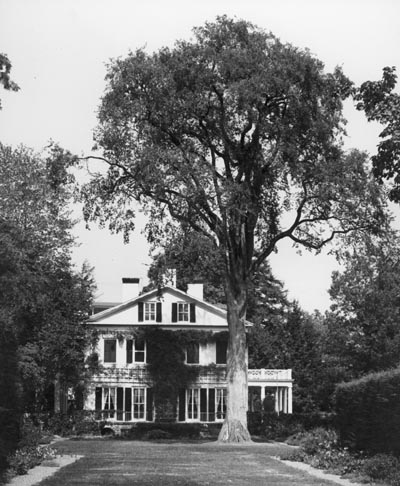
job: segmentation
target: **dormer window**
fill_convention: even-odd
[[[195,303],[179,302],[175,303],[172,303],[172,312],[171,319],[173,323],[179,322],[184,323],[190,322],[192,323],[196,322],[196,307]]]
[[[151,302],[138,302],[138,322],[162,322],[162,306],[161,302],[149,301]]]
[[[156,319],[156,302],[145,302],[144,305],[144,321],[155,321]]]
[[[187,303],[179,302],[178,305],[178,322],[188,322],[189,320],[189,304]]]

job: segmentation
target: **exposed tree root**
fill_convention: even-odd
[[[225,443],[236,443],[251,442],[251,437],[246,427],[238,420],[233,419],[225,421],[222,427],[218,438],[218,442]]]

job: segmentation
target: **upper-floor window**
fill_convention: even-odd
[[[155,321],[156,319],[156,302],[145,302],[144,305],[144,321]]]
[[[171,318],[172,322],[189,322],[193,323],[196,322],[196,307],[195,303],[179,302],[173,302],[172,305],[172,313]]]
[[[116,339],[105,339],[104,342],[104,362],[107,363],[115,363],[116,361]]]
[[[189,364],[199,364],[199,343],[191,343],[187,345],[186,352],[186,363]]]
[[[179,302],[178,305],[178,322],[185,322],[189,321],[189,304],[187,303]]]
[[[150,322],[162,322],[162,307],[161,302],[138,302],[138,321],[141,322],[145,321]]]
[[[126,342],[126,359],[127,363],[146,363],[146,342],[142,339],[135,339],[137,340],[128,339]]]
[[[227,341],[220,340],[216,340],[216,364],[226,364],[227,360]]]

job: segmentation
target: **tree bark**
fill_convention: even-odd
[[[227,409],[226,418],[219,435],[218,440],[220,442],[238,443],[252,441],[247,428],[248,391],[247,374],[247,352],[244,313],[246,302],[246,292],[242,290],[237,298],[229,288],[226,292],[227,296],[228,323],[229,329],[229,336],[227,358]]]

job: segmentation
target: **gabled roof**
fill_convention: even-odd
[[[218,315],[223,318],[227,319],[227,311],[195,297],[174,287],[169,286],[165,286],[160,289],[156,289],[135,297],[125,302],[90,316],[88,322],[95,322],[102,319],[116,314],[128,308],[133,306],[139,302],[162,296],[167,291],[177,295],[177,297],[184,301],[195,303],[204,308]]]

